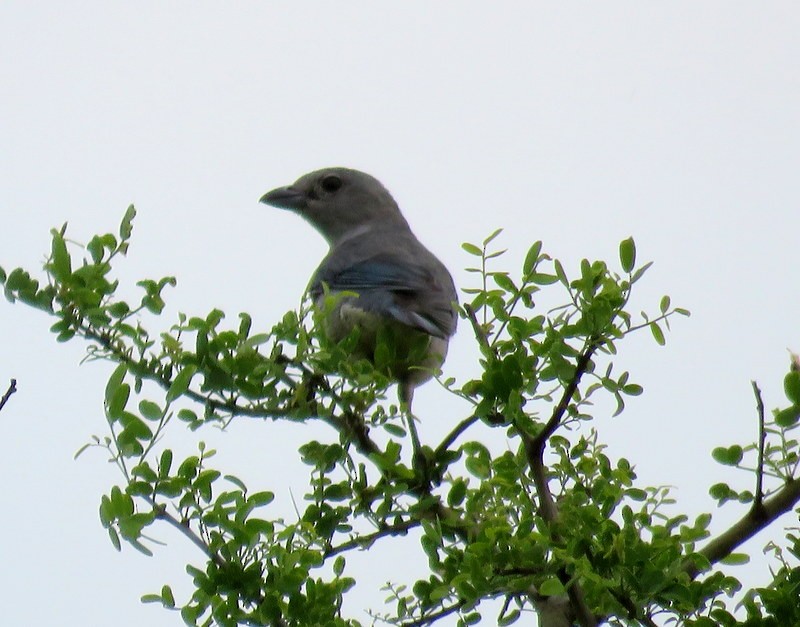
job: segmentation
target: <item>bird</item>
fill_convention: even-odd
[[[358,337],[353,356],[368,359],[398,383],[399,401],[410,411],[414,389],[431,378],[444,362],[450,340],[457,328],[457,292],[451,275],[443,263],[417,239],[390,192],[374,177],[358,170],[332,166],[305,174],[290,185],[270,190],[259,199],[261,203],[294,212],[311,224],[326,240],[329,250],[312,276],[307,290],[317,311],[323,311],[323,331],[330,340],[338,343],[358,328]],[[387,355],[383,338],[391,338],[392,350]],[[327,298],[334,295],[333,306]]]

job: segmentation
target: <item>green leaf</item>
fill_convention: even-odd
[[[108,530],[109,537],[114,547],[117,551],[121,551],[121,544],[119,536],[115,528],[113,527],[108,527],[107,532]]]
[[[774,420],[776,425],[783,428],[788,428],[796,424],[800,418],[800,405],[795,405],[776,412]]]
[[[159,462],[158,469],[158,473],[160,478],[164,478],[168,477],[171,467],[173,459],[173,452],[169,449],[165,449],[162,453]]]
[[[245,523],[245,527],[251,534],[261,534],[265,536],[272,536],[274,532],[274,522],[255,518],[250,518]]]
[[[169,585],[163,585],[161,592],[161,597],[163,601],[165,607],[170,608],[175,608],[175,600],[174,595]]]
[[[493,278],[496,284],[503,290],[509,293],[515,294],[519,291],[513,281],[509,278],[507,274],[503,273],[494,273]]]
[[[670,296],[666,295],[661,298],[659,307],[662,314],[665,314],[670,308],[671,301]]]
[[[137,539],[133,538],[127,538],[128,543],[134,548],[140,552],[144,555],[148,557],[152,557],[154,553]]]
[[[619,255],[622,268],[627,273],[631,273],[635,266],[636,254],[635,244],[633,238],[629,237],[621,242],[619,246]]]
[[[472,255],[477,256],[482,256],[483,252],[481,248],[473,244],[465,242],[461,245],[463,250]]]
[[[556,258],[553,263],[554,263],[554,268],[559,281],[566,287],[569,287],[569,281],[565,271],[561,263]]]
[[[407,435],[406,430],[400,425],[387,422],[382,425],[382,428],[388,433],[393,436],[398,438],[402,438]]]
[[[127,372],[127,366],[122,362],[114,371],[109,378],[105,390],[105,401],[107,405],[110,404],[113,397],[123,380]]]
[[[136,215],[136,211],[132,203],[127,209],[120,224],[119,233],[122,240],[126,240],[130,239],[132,232],[132,222]]]
[[[491,457],[488,449],[483,445],[477,442],[467,442],[462,446],[462,450],[466,453],[465,465],[468,471],[475,476],[481,479],[485,479],[489,477],[491,473],[490,463]]]
[[[197,472],[197,468],[199,464],[199,458],[196,456],[190,456],[184,460],[178,468],[177,475],[186,479],[192,479]]]
[[[261,491],[263,492],[258,492],[251,495],[247,498],[247,502],[254,507],[264,506],[270,503],[274,500],[274,493],[267,491]]]
[[[465,480],[461,478],[457,478],[454,482],[447,496],[448,505],[452,507],[457,507],[462,503],[466,495],[467,488],[467,484]]]
[[[652,334],[657,343],[662,346],[666,343],[664,334],[662,330],[656,322],[651,322],[649,325]]]
[[[50,270],[57,281],[63,283],[69,278],[72,272],[71,267],[71,259],[66,247],[66,243],[61,232],[52,230],[52,248]]]
[[[123,412],[126,406],[130,396],[130,386],[122,382],[115,390],[107,407],[107,412],[108,418],[112,421],[120,420],[123,416]]]
[[[632,284],[637,282],[654,263],[650,261],[636,270],[631,277],[630,281]]]
[[[720,464],[733,466],[737,465],[742,461],[743,455],[743,450],[741,446],[737,445],[733,445],[729,447],[718,447],[712,450],[712,458]]]
[[[543,286],[550,285],[555,283],[559,281],[559,277],[555,275],[544,273],[535,273],[528,278],[533,284]]]
[[[149,420],[156,421],[160,420],[164,413],[157,403],[147,400],[142,400],[139,404],[139,410],[143,417]]]
[[[436,587],[430,592],[429,597],[431,601],[439,601],[448,597],[451,593],[450,587],[447,585],[441,585]]]
[[[485,239],[483,241],[483,245],[486,246],[494,240],[503,230],[502,228],[498,228],[491,234]]]
[[[146,461],[143,461],[133,468],[131,472],[132,475],[143,479],[148,482],[152,483],[156,481],[158,477],[156,473],[149,465]]]
[[[167,390],[166,399],[167,403],[170,403],[184,394],[188,389],[192,379],[198,367],[191,365],[184,367],[173,380],[168,391]]]
[[[796,371],[791,371],[784,377],[784,389],[787,399],[795,405],[800,405],[800,372]]]
[[[636,384],[633,383],[622,386],[622,392],[627,395],[632,396],[637,396],[643,394],[643,386]]]
[[[506,627],[513,624],[520,618],[521,614],[520,610],[515,609],[506,614],[498,619],[498,627]]]
[[[232,483],[236,486],[243,492],[247,491],[245,484],[237,477],[233,475],[227,474],[224,475],[224,479]]]
[[[193,483],[193,487],[203,496],[206,501],[210,500],[211,496],[211,484],[217,480],[222,475],[219,471],[211,469],[206,469],[199,473]]]
[[[345,558],[342,556],[338,556],[335,560],[333,568],[334,574],[338,577],[340,577],[344,571],[345,565]]]
[[[526,276],[530,275],[539,259],[542,247],[542,242],[537,240],[529,249],[526,255],[523,265],[523,274]]]
[[[716,500],[719,500],[731,498],[736,493],[725,483],[716,483],[709,488],[709,495]]]
[[[73,460],[77,460],[80,455],[87,449],[94,444],[92,443],[87,443],[83,445],[74,453]]]
[[[646,500],[647,496],[647,491],[637,488],[629,488],[625,491],[625,495],[635,501],[642,501]]]
[[[748,555],[743,553],[732,553],[719,561],[726,565],[741,565],[749,563],[750,559]]]
[[[199,419],[197,415],[194,411],[184,408],[179,410],[177,415],[179,420],[192,423],[198,421]]]
[[[552,577],[544,581],[538,588],[539,593],[544,596],[559,596],[565,594],[565,589],[561,581],[557,577]]]
[[[124,433],[127,437],[132,437],[137,440],[146,441],[152,439],[152,432],[145,422],[139,418],[131,415],[126,421],[125,427],[120,436],[122,438]]]
[[[94,263],[99,264],[103,258],[104,250],[102,239],[98,236],[94,236],[89,242],[86,247],[90,254]]]

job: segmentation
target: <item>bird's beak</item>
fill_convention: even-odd
[[[260,198],[260,202],[269,205],[279,208],[293,210],[299,210],[305,208],[306,204],[306,198],[304,194],[292,186],[286,186],[269,191]]]

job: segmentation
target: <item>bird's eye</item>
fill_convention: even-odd
[[[322,179],[321,184],[323,190],[329,193],[335,192],[341,188],[342,184],[342,180],[338,176],[334,175],[327,175]]]

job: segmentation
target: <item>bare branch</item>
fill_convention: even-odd
[[[373,533],[356,537],[351,540],[325,550],[324,559],[350,550],[359,548],[362,549],[370,548],[374,542],[383,537],[402,534],[422,524],[420,519],[409,519],[398,523],[384,527]]]
[[[756,473],[756,486],[754,502],[752,508],[759,512],[763,506],[764,494],[763,489],[764,467],[764,454],[766,438],[765,423],[765,413],[763,400],[761,391],[756,381],[751,381],[753,390],[756,400],[759,424],[758,459]]]
[[[479,420],[478,415],[472,415],[460,422],[445,438],[438,446],[435,451],[436,458],[438,457],[448,449],[462,433],[463,433],[471,426]]]
[[[10,382],[9,386],[7,390],[0,399],[0,411],[7,402],[13,393],[14,394],[17,390],[16,383],[16,379],[12,378]]]
[[[422,627],[433,623],[460,610],[464,605],[464,601],[459,601],[453,605],[445,608],[439,611],[422,618],[408,622],[400,623],[401,627]]]
[[[224,559],[219,555],[211,550],[204,540],[192,530],[188,522],[179,520],[167,511],[166,505],[157,503],[154,499],[144,496],[144,500],[148,502],[153,508],[157,519],[165,521],[179,531],[204,553],[205,555],[219,567],[225,567],[226,563]]]

